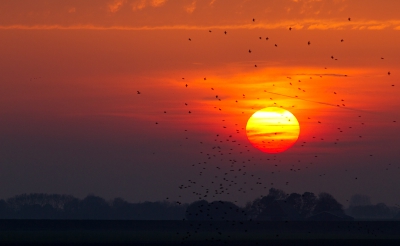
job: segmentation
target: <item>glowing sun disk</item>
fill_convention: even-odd
[[[255,148],[267,153],[279,153],[288,149],[297,141],[300,131],[299,123],[293,114],[285,109],[273,107],[269,107],[260,110],[254,113],[249,119],[246,126],[246,131],[248,139]]]

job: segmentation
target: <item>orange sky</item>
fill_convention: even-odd
[[[316,0],[233,1],[167,0],[25,1],[12,0],[0,2],[0,46],[2,71],[0,75],[0,129],[2,149],[1,198],[25,192],[56,192],[83,196],[90,192],[107,197],[121,196],[133,201],[158,200],[177,192],[176,187],[191,177],[207,184],[215,174],[211,170],[215,165],[230,169],[232,158],[247,165],[250,172],[256,173],[266,182],[288,191],[327,191],[340,198],[343,203],[354,193],[370,194],[375,199],[393,204],[399,202],[392,195],[398,192],[399,157],[400,117],[399,108],[400,21],[398,17],[399,1],[387,1],[383,4],[376,1]],[[255,111],[268,106],[280,106],[291,111],[301,123],[299,141],[288,151],[273,157],[255,149],[248,143],[244,128],[248,119]],[[197,167],[191,164],[207,161],[208,173],[199,178]],[[248,201],[263,192],[258,190],[238,195]],[[303,170],[293,174],[293,165]],[[189,191],[184,200],[193,200]],[[276,162],[280,169],[271,173]],[[217,199],[236,199],[223,195]],[[284,186],[288,179],[294,186]],[[207,159],[215,154],[222,158]],[[389,164],[393,171],[385,171]],[[385,192],[389,186],[393,192]]]

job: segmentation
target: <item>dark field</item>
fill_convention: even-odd
[[[140,245],[400,245],[400,222],[314,222],[255,222],[251,221],[239,222],[211,222],[171,221],[75,221],[67,220],[63,221],[47,220],[1,220],[0,225],[0,245],[37,245],[62,244],[66,245],[73,244],[86,244],[121,245],[125,244]]]

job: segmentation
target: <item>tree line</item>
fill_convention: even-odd
[[[242,207],[228,201],[216,201],[210,202],[203,200],[193,202],[189,204],[183,204],[179,202],[169,202],[165,201],[151,202],[131,203],[121,198],[117,198],[107,201],[99,196],[91,195],[81,199],[68,195],[36,193],[18,195],[5,200],[0,200],[0,219],[48,219],[71,220],[215,220],[219,221],[228,220],[334,220],[348,220],[357,219],[366,220],[393,219],[400,220],[400,209],[396,207],[390,207],[382,203],[373,205],[370,201],[369,197],[361,195],[354,195],[350,200],[350,205],[346,210],[331,194],[324,192],[317,195],[311,192],[297,193],[288,194],[279,189],[271,188],[266,196],[257,198]]]
[[[187,205],[181,205],[165,201],[157,202],[130,203],[121,198],[116,198],[110,201],[107,201],[99,196],[89,195],[83,199],[79,199],[69,195],[35,193],[33,194],[23,194],[15,196],[6,200],[0,200],[0,219],[56,219],[63,220],[67,219],[72,220],[175,220],[184,219],[184,217]]]
[[[230,202],[221,202],[221,201],[209,203],[205,201],[198,201],[189,205],[186,212],[186,217],[190,220],[244,220],[248,219],[255,220],[305,220],[311,218],[318,220],[351,220],[350,216],[346,215],[343,206],[331,195],[327,193],[320,193],[317,197],[314,193],[308,192],[301,194],[295,193],[287,194],[282,190],[271,188],[267,196],[264,196],[246,204],[245,208],[241,208]],[[321,213],[326,213],[319,217],[312,217]]]

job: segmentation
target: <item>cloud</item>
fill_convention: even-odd
[[[134,2],[131,4],[132,8],[133,11],[140,10],[144,9],[146,6],[146,0],[139,0],[135,2]]]
[[[126,4],[126,0],[115,0],[113,1],[108,4],[108,8],[109,12],[114,13],[118,12],[123,5],[125,2]]]
[[[286,29],[290,27],[298,30],[302,29],[309,30],[385,30],[392,29],[397,31],[400,27],[400,20],[395,9],[400,7],[400,1],[396,1],[386,5],[376,3],[369,1],[362,5],[358,4],[359,0],[350,1],[332,0],[317,1],[305,0],[272,0],[268,1],[262,0],[201,0],[175,0],[171,1],[163,0],[96,0],[76,1],[73,6],[69,1],[35,0],[35,4],[25,4],[25,0],[15,0],[8,2],[0,1],[0,24],[2,29],[11,29],[11,27],[38,29],[39,25],[47,29],[59,27],[63,29],[76,29],[80,26],[84,29],[103,29],[188,29],[192,30],[215,29]],[[347,21],[350,16],[352,21]],[[255,18],[255,23],[251,20]],[[363,9],[356,12],[359,8]]]
[[[368,29],[373,30],[381,30],[385,29],[390,25],[384,24],[379,24],[381,25],[377,25],[369,26]]]
[[[156,7],[160,7],[164,5],[167,1],[168,0],[137,0],[131,3],[132,9],[134,11],[138,10],[142,10],[142,9],[146,8],[146,6]]]
[[[384,29],[400,30],[400,20],[394,20],[378,24],[378,21],[359,22],[352,24],[337,22],[333,20],[318,24],[314,24],[318,20],[312,20],[298,21],[296,24],[289,20],[273,23],[246,24],[208,25],[189,25],[185,24],[167,25],[145,25],[141,26],[137,25],[99,25],[89,24],[67,25],[54,24],[52,25],[25,25],[21,24],[9,25],[1,25],[0,30],[20,29],[31,30],[41,30],[39,29],[48,30],[54,29],[77,30],[81,29],[84,30],[203,30],[218,29],[222,30],[235,29],[264,29],[268,30],[279,29],[286,29],[289,27],[299,30],[303,29],[306,30],[359,30],[367,29],[372,30],[386,30]],[[135,5],[135,10],[139,10],[145,7],[145,5]]]
[[[283,94],[267,91],[265,92],[267,93],[281,96],[295,99],[310,102],[320,104],[336,107],[340,108],[341,109],[350,110],[355,111],[364,112],[364,110],[348,107],[342,107],[334,104],[318,101],[311,100],[303,98],[300,98],[296,96],[291,96]]]
[[[164,3],[165,5],[166,0],[152,0],[151,5],[154,7],[158,7],[163,5]]]
[[[400,1],[393,1],[385,5],[369,1],[360,5],[360,0],[349,1],[329,0],[320,1],[304,0],[273,0],[269,1],[261,0],[246,1],[242,0],[175,0],[171,1],[163,0],[96,0],[74,1],[73,7],[69,1],[36,0],[34,4],[20,5],[24,0],[0,1],[0,24],[4,30],[12,27],[38,29],[39,25],[49,30],[58,26],[63,29],[77,29],[80,25],[84,30],[91,26],[95,29],[147,29],[197,29],[201,30],[209,28],[220,29],[286,29],[290,27],[295,29],[318,30],[384,30],[391,29],[398,30],[400,26],[400,20],[395,10],[400,8]],[[74,18],[64,15],[73,12]],[[352,17],[350,22],[348,17]],[[256,21],[252,22],[253,17]]]
[[[196,0],[194,0],[191,4],[185,7],[186,12],[189,13],[193,13],[196,8]]]
[[[306,76],[326,76],[341,77],[346,77],[349,75],[345,74],[297,74],[295,75]]]

